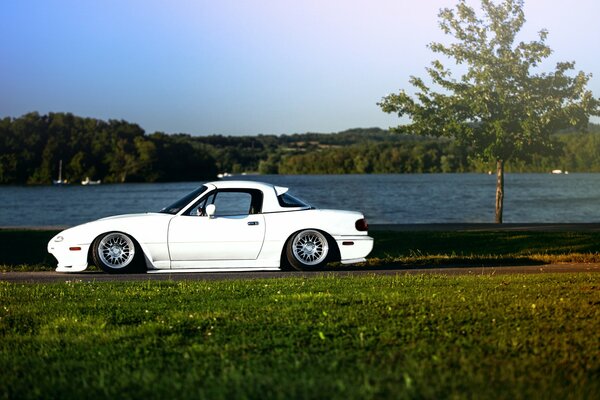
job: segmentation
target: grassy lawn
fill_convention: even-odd
[[[56,266],[56,261],[53,256],[47,252],[47,244],[52,237],[58,233],[58,231],[41,230],[18,230],[0,229],[0,267],[2,271],[29,270],[53,270]]]
[[[540,232],[510,231],[446,232],[405,232],[373,231],[369,233],[375,238],[375,247],[369,258],[369,265],[475,265],[480,264],[491,265],[538,264],[558,262],[600,262],[600,232]]]
[[[600,274],[547,274],[498,276],[387,276],[291,278],[241,281],[223,281],[102,283],[18,284],[0,283],[0,398],[101,398],[278,399],[463,398],[600,398]]]

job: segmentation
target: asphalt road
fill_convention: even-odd
[[[230,272],[208,273],[167,273],[112,275],[99,272],[65,273],[60,273],[48,271],[40,272],[6,272],[0,274],[0,281],[16,283],[54,283],[71,281],[84,282],[118,282],[141,281],[221,280],[244,279],[269,279],[295,277],[309,278],[323,276],[338,276],[391,275],[418,274],[467,275],[533,274],[578,272],[583,273],[600,273],[600,264],[576,264],[564,263],[532,266],[505,266],[457,267],[393,268],[333,269],[315,272],[275,271],[265,272]]]

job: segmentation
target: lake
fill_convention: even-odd
[[[494,222],[495,188],[495,175],[479,174],[391,174],[385,175],[278,175],[242,176],[234,179],[258,180],[290,188],[290,192],[319,208],[336,208],[362,211],[371,223],[487,223]],[[157,211],[196,188],[201,182],[180,183],[124,184],[105,184],[93,186],[0,186],[0,226],[70,226],[116,214]],[[505,198],[504,221],[508,223],[557,223],[600,222],[600,174],[573,173],[564,175],[541,174],[506,174],[505,179]]]

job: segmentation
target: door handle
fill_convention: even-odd
[[[257,221],[251,221],[247,223],[247,225],[252,226],[260,225],[259,224],[259,222]]]

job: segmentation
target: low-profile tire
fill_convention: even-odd
[[[141,252],[133,239],[126,234],[119,232],[110,232],[102,235],[95,239],[92,245],[92,259],[95,265],[108,273],[124,273],[139,272],[141,269]]]
[[[291,236],[286,245],[286,255],[287,261],[294,269],[302,271],[321,268],[329,261],[335,245],[331,243],[326,234],[317,230],[309,229],[300,231]]]

